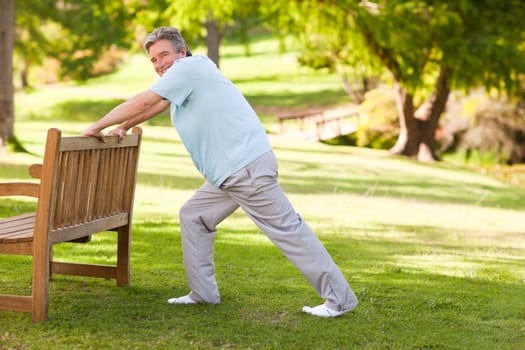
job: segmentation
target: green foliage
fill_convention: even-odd
[[[250,0],[237,1],[229,0],[218,1],[208,0],[193,0],[189,1],[179,0],[154,0],[148,2],[148,5],[140,9],[136,21],[140,26],[144,27],[148,31],[155,27],[162,26],[171,25],[180,29],[187,42],[195,44],[204,42],[206,35],[205,23],[215,21],[222,36],[233,34],[244,41],[248,41],[248,38],[244,37],[251,28],[258,26],[260,22],[258,14],[259,6],[259,2]]]
[[[51,30],[49,22],[53,12],[49,10],[52,5],[52,1],[26,0],[28,1],[20,1],[16,2],[16,27],[15,54],[24,60],[37,64],[41,63],[44,56],[52,53],[49,38],[47,32]],[[15,64],[18,62],[15,59]],[[18,67],[21,69],[24,67]]]
[[[61,6],[61,2],[57,4],[57,21],[62,25],[66,32],[64,33],[68,40],[61,40],[57,42],[57,52],[56,56],[61,62],[62,76],[70,76],[79,80],[85,80],[93,75],[93,67],[103,53],[112,46],[124,48],[129,46],[133,39],[128,27],[134,14],[132,8],[124,2],[120,1],[94,0],[71,0]]]
[[[344,79],[350,81],[347,87],[347,92],[351,95],[354,90],[366,90],[363,82],[372,77],[376,77],[381,71],[378,61],[367,49],[362,35],[358,31],[348,30],[354,25],[349,22],[348,14],[349,6],[340,7],[330,3],[313,1],[297,2],[278,1],[268,8],[273,17],[268,16],[268,23],[274,25],[274,31],[285,30],[295,34],[302,45],[298,59],[300,64],[316,69],[327,69],[338,74]]]
[[[345,82],[345,89],[357,103],[361,101],[359,91],[366,90],[364,83],[362,89],[354,82],[367,81],[364,77],[381,75],[381,69],[387,70],[397,85],[401,135],[392,152],[431,162],[437,159],[433,137],[450,91],[482,86],[512,95],[521,95],[520,80],[525,72],[525,46],[523,40],[525,29],[520,23],[525,16],[525,2],[517,0],[506,2],[494,0],[465,0],[443,1],[425,0],[329,1],[312,0],[308,1],[278,1],[279,7],[286,10],[281,15],[291,20],[296,27],[294,32],[305,47],[301,62],[317,69],[337,70]],[[429,106],[426,124],[415,119],[414,112],[421,106]],[[287,21],[274,21],[286,28],[291,28]]]
[[[45,57],[52,57],[60,60],[60,78],[71,78],[79,80],[84,80],[95,75],[97,71],[96,64],[104,53],[112,47],[127,48],[134,42],[133,32],[129,30],[132,19],[137,5],[136,1],[78,0],[61,1],[51,0],[40,1],[36,0],[18,1],[16,15],[17,19],[16,36],[16,54],[24,64],[18,67],[19,70],[27,69],[32,65],[40,64]]]
[[[457,11],[461,14],[462,28],[461,36],[463,40],[453,47],[449,46],[444,48],[445,54],[450,65],[455,67],[457,76],[456,80],[459,85],[467,87],[476,84],[480,84],[490,88],[506,91],[510,94],[519,94],[521,90],[519,84],[519,75],[525,71],[525,63],[522,58],[524,54],[522,18],[525,14],[525,2],[518,0],[512,0],[503,2],[492,0],[484,0],[482,1],[462,1]]]
[[[211,0],[191,0],[189,1],[179,0],[168,1],[165,14],[170,18],[172,24],[190,31],[194,33],[202,32],[204,29],[203,24],[211,20],[216,20],[220,29],[223,33],[225,26],[232,23],[237,6],[241,7],[242,4],[232,0],[215,1]]]
[[[513,93],[519,92],[517,85],[519,74],[525,72],[525,64],[522,59],[524,48],[522,44],[523,29],[519,24],[525,14],[525,3],[518,0],[503,2],[491,0],[483,1],[463,0],[442,2],[428,1],[379,1],[379,14],[375,15],[363,9],[359,12],[360,25],[369,33],[374,36],[373,42],[377,44],[376,53],[386,53],[391,61],[383,59],[396,78],[412,90],[423,86],[425,76],[437,70],[440,65],[450,68],[454,74],[450,82],[452,87],[465,88],[480,85]]]
[[[291,20],[306,51],[303,55],[302,62],[316,68],[341,66],[363,75],[376,72],[378,62],[412,93],[422,94],[421,102],[427,97],[441,65],[451,69],[453,76],[449,82],[453,88],[466,88],[479,85],[519,94],[519,75],[525,72],[523,36],[524,30],[520,24],[525,15],[525,2],[518,0],[501,2],[497,0],[463,0],[445,1],[423,0],[414,1],[396,0],[380,0],[375,2],[367,1],[279,1],[273,6],[281,9],[281,16]],[[274,20],[275,25],[282,23],[285,28],[293,27],[284,19]]]

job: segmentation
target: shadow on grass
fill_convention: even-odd
[[[384,170],[377,170],[378,174],[368,171],[363,175],[349,170],[346,178],[340,174],[317,176],[308,176],[308,170],[320,168],[322,165],[309,162],[286,160],[287,164],[301,170],[293,173],[282,173],[280,179],[284,189],[290,193],[307,193],[311,194],[336,193],[347,193],[366,196],[373,196],[434,201],[444,203],[473,204],[488,207],[498,207],[508,209],[525,209],[525,203],[522,199],[524,191],[515,188],[490,186],[477,184],[468,187],[463,183],[441,177],[423,179],[419,176],[413,176],[408,172],[389,170],[387,175]],[[54,115],[63,116],[75,116],[76,119],[90,121],[95,120],[123,100],[99,100],[71,101],[58,105]],[[170,188],[198,188],[203,180],[197,177],[176,176],[162,175],[163,186]],[[292,148],[278,147],[279,151],[283,152],[288,151],[332,155],[336,154],[333,148],[300,150]],[[12,177],[19,177],[28,173],[26,167],[15,165],[10,165],[4,169],[0,166],[2,172],[9,171]],[[154,185],[157,178],[155,174],[140,172],[139,183]],[[174,141],[156,139],[152,137],[145,137],[145,140],[169,143]],[[169,122],[169,117],[164,116],[158,119],[161,126]],[[340,154],[341,158],[349,153]],[[306,95],[300,93],[301,99]],[[167,151],[160,155],[168,155]],[[307,93],[305,98],[310,99]]]
[[[124,99],[88,99],[68,100],[54,105],[49,113],[46,113],[47,118],[55,121],[60,120],[83,122],[92,122],[98,120],[116,106],[124,101]]]
[[[479,185],[475,185],[470,188],[465,188],[463,183],[457,183],[451,180],[430,179],[424,182],[418,178],[408,177],[400,173],[396,174],[392,172],[391,180],[386,180],[381,177],[375,177],[355,179],[343,179],[339,176],[335,177],[311,177],[287,175],[280,175],[280,180],[285,191],[290,193],[321,194],[348,193],[370,197],[381,197],[427,201],[441,203],[462,204],[509,209],[521,210],[525,209],[525,203],[523,199],[524,192],[513,188],[505,188]],[[476,190],[486,195],[473,195]]]
[[[468,186],[463,182],[443,177],[429,177],[425,179],[408,171],[387,169],[385,170],[377,169],[373,172],[365,169],[359,169],[345,173],[334,173],[330,175],[324,172],[322,176],[315,174],[315,170],[322,169],[323,165],[305,161],[293,161],[287,160],[287,166],[291,166],[297,170],[293,172],[281,173],[279,180],[286,193],[293,194],[350,194],[368,197],[380,197],[400,199],[406,199],[444,203],[476,205],[477,206],[521,210],[525,209],[524,190],[511,187],[473,183]],[[141,185],[148,185],[171,189],[198,189],[204,181],[201,176],[158,174],[153,172],[139,171],[137,183]],[[29,177],[27,165],[8,164],[4,166],[0,164],[2,175],[9,178],[21,178],[27,180],[34,180]],[[163,157],[180,158],[187,158],[186,154],[166,153],[158,154]]]
[[[84,99],[70,100],[55,104],[49,112],[43,113],[37,117],[33,117],[33,119],[60,121],[93,122],[99,119],[119,104],[125,101],[124,99],[113,98],[111,99]],[[343,102],[350,102],[344,91],[334,90],[321,90],[316,92],[304,93],[306,92],[296,93],[291,91],[287,91],[280,94],[266,94],[246,95],[247,99],[256,110],[258,106],[271,106],[275,108],[296,108],[312,105],[313,100],[317,106],[331,106],[339,104]],[[171,122],[168,110],[147,122],[150,124],[158,126],[171,126]],[[268,81],[274,81],[272,76]],[[262,81],[258,78],[254,80]]]
[[[356,174],[348,174],[348,178],[343,178],[340,173],[333,176],[307,176],[307,167],[320,167],[304,161],[303,170],[296,175],[280,174],[279,180],[285,192],[291,194],[341,194],[345,193],[370,197],[380,197],[410,200],[430,201],[440,203],[462,204],[509,209],[521,210],[525,209],[523,198],[525,191],[509,187],[501,187],[477,184],[473,184],[469,187],[465,187],[464,183],[442,178],[427,179],[422,181],[420,177],[413,176],[403,172],[390,171],[390,176],[386,179],[383,174],[367,174],[363,176],[356,176]],[[140,171],[138,178],[138,184],[158,186],[171,189],[197,189],[203,184],[203,179],[199,176],[179,176],[163,174],[147,173]]]
[[[140,172],[138,176],[137,182],[143,185],[147,185],[156,186],[163,188],[172,189],[193,189],[197,190],[203,183],[202,177],[198,176],[190,177],[192,176],[177,176],[161,174],[149,173]]]
[[[313,92],[304,92],[296,93],[289,91],[279,94],[264,94],[260,93],[255,95],[245,94],[246,98],[256,110],[259,106],[265,107],[270,106],[274,108],[302,108],[310,106],[333,106],[338,104],[351,102],[347,95],[343,91],[337,90],[321,90]]]

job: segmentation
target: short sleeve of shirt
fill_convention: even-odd
[[[177,60],[173,64],[165,73],[150,89],[155,93],[161,96],[173,104],[178,106],[182,105],[191,94],[191,86],[187,83],[190,77],[189,74],[191,73],[186,70],[186,66]]]

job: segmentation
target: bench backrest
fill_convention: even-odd
[[[132,134],[125,136],[122,142],[118,144],[116,136],[106,137],[106,142],[102,143],[97,138],[80,136],[62,137],[59,129],[49,129],[45,153],[40,175],[40,194],[36,213],[35,232],[47,232],[48,237],[39,237],[35,236],[35,240],[45,239],[51,244],[81,238],[91,233],[111,230],[131,223],[131,219],[141,137],[141,128],[134,128]]]

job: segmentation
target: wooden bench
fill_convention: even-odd
[[[283,133],[286,131],[284,123],[291,121],[299,122],[299,132],[311,139],[318,141],[330,139],[338,136],[345,135],[355,132],[359,121],[359,115],[357,106],[349,106],[325,110],[313,110],[305,112],[294,112],[286,114],[282,114],[277,116],[279,124],[279,132]]]
[[[138,161],[142,132],[140,128],[134,128],[131,134],[125,136],[122,142],[118,144],[116,136],[106,137],[106,142],[102,143],[96,138],[79,136],[63,137],[59,129],[49,129],[42,164],[30,165],[29,172],[33,178],[40,179],[39,183],[33,182],[22,182],[0,183],[0,196],[28,196],[37,198],[36,212],[7,218],[0,220],[0,254],[32,255],[32,288],[31,295],[0,295],[0,310],[31,312],[33,321],[41,321],[46,319],[48,314],[48,284],[51,274],[62,274],[115,279],[118,286],[129,285],[131,222]],[[89,241],[90,235],[104,231],[117,231],[117,262],[115,266],[74,263],[53,261],[53,244],[71,241]]]

